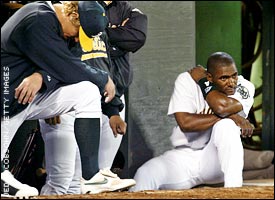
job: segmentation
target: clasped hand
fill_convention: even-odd
[[[206,71],[204,67],[200,65],[196,65],[198,66],[192,68],[189,70],[188,71],[193,79],[198,83],[199,80],[205,77],[206,77]]]
[[[240,127],[241,131],[241,135],[243,138],[250,137],[252,136],[254,129],[254,125],[249,122],[250,121],[241,116],[237,114],[234,114],[229,117],[229,118],[233,120],[236,124],[236,125]]]

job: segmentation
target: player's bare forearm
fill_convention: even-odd
[[[209,106],[212,110],[214,113],[223,118],[233,114],[235,114],[239,112],[243,109],[241,103],[238,101],[225,95],[225,94],[220,92],[216,90],[213,90],[207,95],[206,100]]]
[[[206,99],[207,102],[209,106],[215,114],[223,118],[228,116],[239,112],[243,109],[242,106],[239,101],[229,97],[225,94],[217,90],[213,90],[207,94]],[[194,67],[188,71],[195,82],[198,83],[201,79],[206,77],[206,70],[203,66],[199,65],[195,66],[197,67]]]
[[[222,118],[220,118],[214,114],[195,114],[184,112],[178,112],[174,114],[177,123],[183,132],[187,132],[202,131],[206,130],[210,128],[217,122],[221,119]]]

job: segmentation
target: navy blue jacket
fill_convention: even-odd
[[[82,81],[90,81],[97,85],[102,93],[108,80],[108,73],[99,69],[88,65],[84,63],[69,50],[67,42],[63,37],[62,28],[55,13],[46,2],[34,2],[25,5],[14,14],[9,19],[1,28],[1,105],[6,108],[2,111],[1,116],[12,116],[25,109],[28,104],[24,105],[20,104],[14,99],[15,89],[21,82],[26,77],[35,72],[40,72],[43,77],[43,89],[39,92],[49,92],[64,84],[73,84]]]
[[[128,1],[114,1],[109,5],[107,6],[101,1],[98,2],[105,8],[107,17],[108,17],[110,25],[115,25],[118,27],[114,28],[109,27],[105,29],[108,36],[110,49],[110,54],[113,66],[113,80],[116,85],[118,91],[117,94],[123,95],[128,88],[132,82],[133,78],[133,70],[129,62],[129,53],[132,52],[133,53],[139,50],[145,43],[147,35],[147,29],[148,23],[147,16],[139,10],[131,5]],[[125,25],[121,26],[123,22],[126,18],[130,18]]]

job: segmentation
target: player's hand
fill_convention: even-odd
[[[115,86],[111,78],[108,76],[108,81],[105,87],[104,98],[105,96],[105,103],[108,103],[114,98],[115,94]]]
[[[233,120],[236,124],[238,126],[241,128],[241,135],[243,138],[250,137],[252,136],[254,128],[253,124],[250,123],[249,120],[248,120],[243,117],[238,115],[238,114],[234,114],[228,117]]]
[[[120,116],[116,115],[112,116],[111,117],[109,120],[109,123],[115,137],[117,137],[118,134],[124,135],[126,133],[127,123],[122,120]]]
[[[122,23],[121,26],[125,26],[125,25],[129,19],[130,18],[126,18]]]
[[[50,125],[54,125],[62,123],[61,122],[60,116],[56,116],[51,118],[45,119],[45,122]]]
[[[241,134],[243,138],[250,137],[253,135],[254,127],[255,129],[254,125],[249,122],[250,121],[246,119],[242,121],[240,126],[241,128]]]
[[[22,103],[24,105],[27,103],[31,103],[38,91],[41,89],[43,81],[42,75],[39,73],[36,72],[31,75],[25,78],[15,90],[15,99],[18,99],[18,103]]]
[[[107,6],[113,2],[111,1],[103,1],[105,4]]]
[[[199,80],[205,77],[206,77],[206,70],[203,66],[199,65],[195,66],[197,67],[192,68],[189,70],[187,71],[190,73],[192,78],[198,83]]]

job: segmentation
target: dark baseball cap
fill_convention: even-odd
[[[103,31],[106,27],[108,23],[108,19],[105,12],[104,8],[96,1],[79,1],[78,5],[78,9],[80,21],[81,27],[82,25],[83,30],[88,37],[90,37],[94,36]]]

